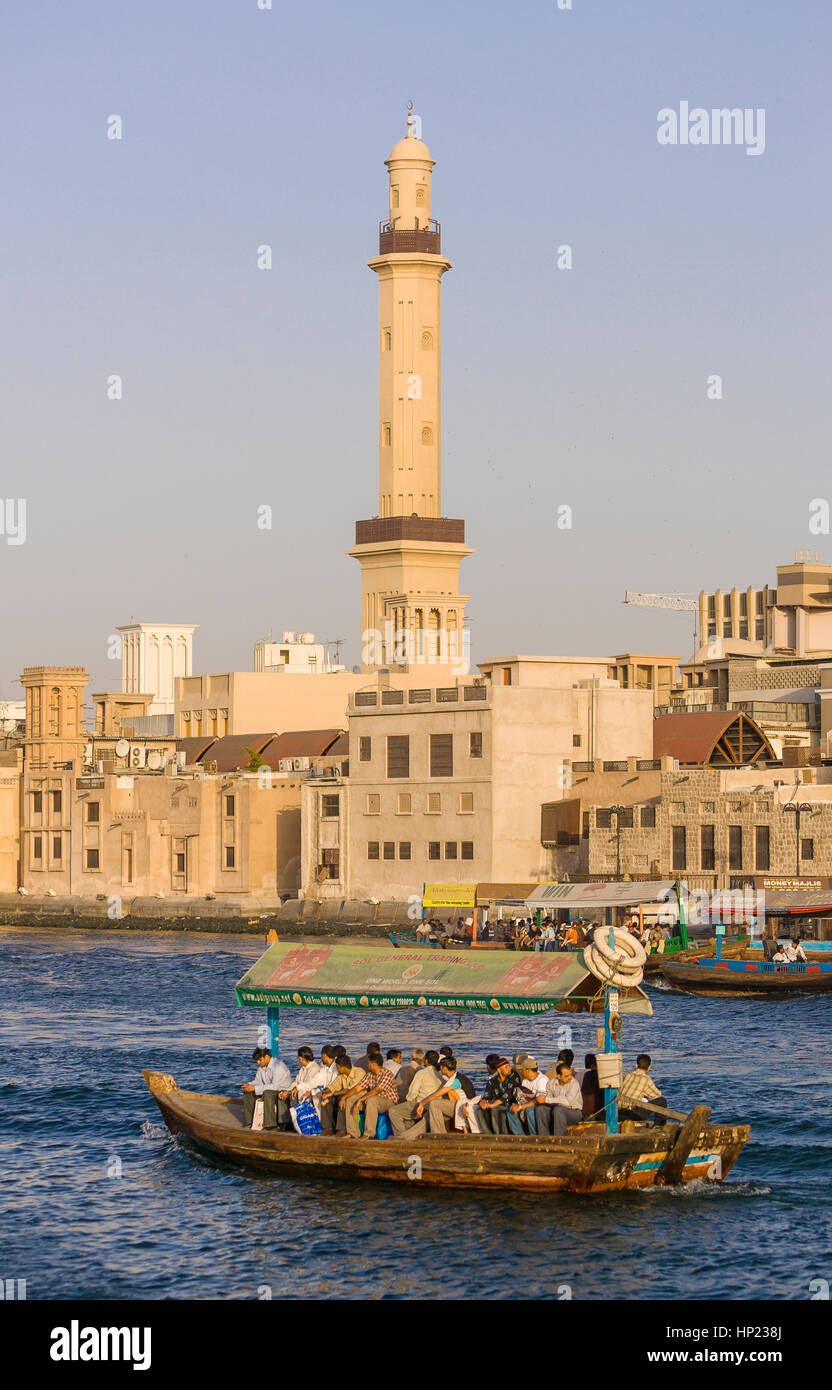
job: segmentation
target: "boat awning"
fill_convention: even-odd
[[[474,908],[476,900],[477,884],[425,884],[423,893],[422,906],[428,908]]]
[[[537,1014],[556,1008],[571,1012],[602,1012],[604,988],[586,969],[581,952],[549,953],[510,953],[396,948],[320,944],[278,943],[270,946],[236,985],[236,998],[240,1006],[373,1009],[434,1006],[485,1013]],[[653,1012],[647,996],[638,988],[619,992],[619,1012],[649,1015]]]
[[[540,908],[594,908],[621,907],[654,902],[669,902],[673,896],[674,880],[654,880],[639,882],[554,883],[539,884],[526,899],[526,906],[533,910]]]

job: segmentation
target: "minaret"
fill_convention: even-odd
[[[440,446],[440,281],[452,263],[441,254],[440,224],[431,218],[431,176],[434,162],[426,145],[413,134],[413,118],[409,111],[406,136],[396,143],[385,163],[389,172],[389,217],[380,224],[378,256],[367,263],[379,279],[379,510],[376,519],[356,522],[356,544],[350,552],[362,565],[363,666],[366,671],[382,666],[400,670],[417,669],[421,664],[452,665],[458,675],[465,672],[463,629],[466,596],[459,594],[459,562],[472,552],[464,544],[464,521],[442,517]]]

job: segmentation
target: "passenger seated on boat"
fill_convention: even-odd
[[[789,958],[785,950],[782,946],[778,946],[778,948],[771,957],[771,963],[778,964],[785,964],[789,963]]]
[[[604,1110],[604,1102],[603,1093],[599,1084],[596,1058],[595,1054],[585,1054],[585,1069],[580,1085],[582,1100],[582,1110],[584,1120],[596,1120],[600,1118]]]
[[[540,1113],[543,1124],[547,1126],[549,1114],[548,1106],[541,1104],[547,1089],[547,1079],[539,1070],[536,1060],[528,1055],[523,1059],[520,1074],[520,1084],[507,1111],[507,1120],[509,1128],[513,1134],[538,1134],[538,1111]],[[545,1127],[543,1132],[549,1131]]]
[[[416,1071],[409,1085],[405,1098],[392,1107],[390,1114],[394,1135],[398,1137],[406,1133],[415,1137],[426,1132],[427,1119],[417,1115],[417,1106],[436,1090],[442,1082],[438,1069],[440,1060],[438,1052],[430,1050],[424,1054],[422,1063]]]
[[[398,1048],[391,1048],[386,1052],[385,1068],[390,1071],[392,1075],[397,1076],[402,1064],[402,1051]]]
[[[406,1098],[411,1083],[419,1070],[424,1066],[425,1056],[424,1050],[420,1048],[414,1048],[411,1052],[409,1061],[403,1064],[395,1074],[399,1103],[403,1102]]]
[[[651,1064],[651,1057],[647,1054],[639,1054],[636,1060],[636,1069],[625,1074],[618,1095],[619,1119],[645,1121],[652,1118],[655,1124],[662,1125],[666,1124],[666,1117],[646,1110],[639,1105],[639,1101],[648,1101],[667,1108],[667,1102],[649,1075]]]
[[[461,1072],[457,1071],[457,1077],[464,1095],[465,1099],[474,1099],[476,1095],[476,1088],[471,1078]],[[439,1050],[440,1065],[445,1058],[452,1059],[454,1055],[453,1048],[448,1045],[444,1045]]]
[[[323,1134],[346,1133],[346,1119],[345,1100],[347,1095],[356,1093],[359,1085],[365,1074],[364,1069],[353,1064],[349,1055],[344,1050],[336,1059],[336,1078],[326,1086],[321,1095],[320,1117]]]
[[[387,1113],[397,1104],[398,1096],[395,1078],[383,1065],[380,1055],[373,1054],[369,1058],[367,1071],[357,1086],[345,1098],[346,1129],[349,1137],[360,1138],[359,1114],[364,1111],[364,1139],[375,1138],[378,1117],[379,1113]]]
[[[484,1061],[489,1074],[484,1093],[476,1108],[476,1116],[480,1131],[485,1134],[504,1135],[509,1134],[507,1115],[509,1104],[513,1101],[519,1081],[508,1059],[491,1052]],[[514,1079],[509,1083],[509,1076]]]
[[[366,1071],[368,1067],[368,1063],[371,1056],[376,1055],[383,1061],[380,1044],[376,1041],[370,1041],[367,1046],[364,1054],[357,1059],[357,1065]]]
[[[416,928],[415,935],[422,940],[426,940],[430,937],[432,928],[430,922],[426,920],[422,920]]]
[[[560,1063],[564,1062],[571,1068],[574,1062],[574,1051],[569,1048],[563,1048],[558,1054],[555,1062],[552,1067],[547,1070],[546,1075],[547,1079],[552,1080],[557,1080],[557,1070]]]
[[[579,1124],[583,1117],[583,1105],[581,1091],[573,1072],[571,1064],[561,1060],[556,1067],[555,1079],[548,1078],[545,1094],[545,1109],[551,1113],[551,1130],[545,1131],[556,1136],[563,1136],[569,1126]]]
[[[325,1070],[315,1061],[314,1054],[311,1048],[303,1045],[298,1051],[299,1069],[291,1090],[291,1104],[295,1105],[305,1100],[312,1100],[318,1110],[320,1091],[325,1083],[326,1075]]]
[[[416,1113],[418,1120],[422,1118],[426,1109],[431,1133],[446,1133],[445,1119],[454,1119],[457,1102],[465,1096],[457,1074],[456,1060],[451,1056],[445,1056],[439,1064],[440,1086],[416,1105]]]
[[[285,1064],[277,1058],[272,1058],[269,1048],[257,1047],[251,1056],[257,1064],[257,1072],[253,1083],[243,1083],[244,1123],[251,1128],[256,1100],[262,1098],[264,1105],[264,1129],[273,1129],[277,1127],[288,1129],[292,1127],[289,1112],[289,1089],[291,1085],[291,1076]]]
[[[791,941],[786,943],[783,949],[787,959],[790,963],[797,962],[806,963],[806,954],[798,936],[794,936]]]

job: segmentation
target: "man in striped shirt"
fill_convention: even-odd
[[[399,1101],[395,1077],[383,1065],[380,1055],[370,1054],[366,1073],[353,1092],[347,1092],[345,1111],[347,1132],[350,1137],[360,1138],[359,1115],[364,1110],[364,1139],[375,1138],[378,1113],[387,1113]]]
[[[666,1117],[646,1110],[639,1105],[644,1100],[667,1108],[666,1100],[648,1074],[651,1066],[651,1057],[647,1054],[639,1054],[636,1060],[636,1069],[624,1075],[618,1094],[619,1118],[643,1121],[653,1118],[656,1124],[662,1125],[666,1123]]]

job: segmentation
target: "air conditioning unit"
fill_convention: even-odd
[[[323,773],[323,769],[317,766],[311,766],[309,769],[309,773],[310,777],[314,777],[318,778],[321,777]]]
[[[131,770],[140,769],[144,769],[146,762],[146,749],[144,745],[138,744],[131,744],[129,750],[128,764]]]

